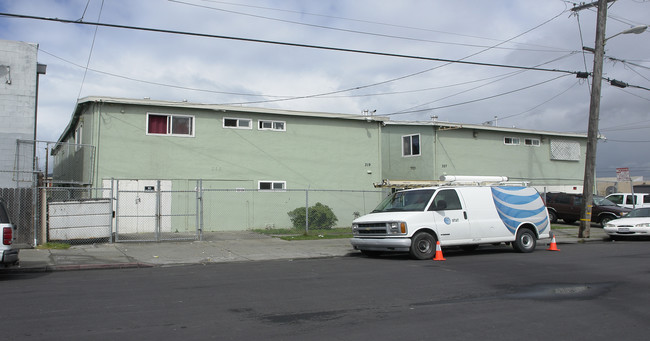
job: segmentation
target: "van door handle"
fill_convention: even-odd
[[[466,221],[467,219],[467,212],[465,211],[463,211],[464,217]]]

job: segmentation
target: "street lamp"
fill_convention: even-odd
[[[610,37],[605,39],[605,42],[610,39],[619,35],[624,34],[639,34],[645,32],[648,27],[648,25],[639,25],[641,26],[636,26],[618,33]]]
[[[592,210],[595,169],[596,150],[598,135],[598,127],[600,104],[604,47],[606,41],[621,34],[627,34],[631,33],[638,34],[643,32],[647,29],[647,25],[634,27],[616,34],[608,38],[605,38],[605,32],[607,12],[607,0],[599,0],[594,55],[593,78],[589,114],[585,170],[583,182],[583,204],[581,212],[580,226],[578,236],[580,238],[589,238]]]

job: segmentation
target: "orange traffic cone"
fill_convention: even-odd
[[[555,236],[553,234],[553,237],[550,246],[547,250],[550,251],[560,251],[557,247]]]
[[[443,256],[439,240],[436,244],[436,248],[435,257],[432,259],[435,261],[442,261],[446,260]]]

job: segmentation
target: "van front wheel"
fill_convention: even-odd
[[[526,228],[523,228],[518,231],[515,241],[512,244],[515,251],[522,253],[529,253],[534,251],[536,246],[536,237],[534,233],[530,229]]]
[[[421,260],[432,259],[435,253],[436,243],[436,238],[432,234],[425,232],[417,232],[412,238],[411,246],[409,252],[411,257],[415,259]]]

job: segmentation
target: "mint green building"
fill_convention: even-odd
[[[61,186],[111,189],[126,191],[122,206],[115,208],[130,219],[122,219],[122,231],[138,232],[152,220],[140,212],[155,208],[166,213],[160,224],[173,230],[179,226],[190,231],[199,224],[206,230],[238,230],[254,228],[291,226],[287,213],[295,208],[320,202],[331,207],[338,217],[338,226],[348,226],[354,217],[372,210],[385,193],[373,186],[385,180],[430,181],[445,175],[497,175],[528,182],[541,190],[581,186],[584,167],[585,135],[546,132],[488,126],[456,124],[443,122],[408,122],[390,121],[388,117],[292,111],[245,107],[103,97],[87,97],[79,100],[70,122],[52,153],[54,157],[53,182]],[[203,221],[179,213],[194,209],[198,196],[202,199]],[[147,199],[146,193],[167,193],[155,202]]]
[[[473,125],[434,121],[426,122],[410,122],[388,121],[382,131],[382,178],[392,180],[435,180],[445,175],[506,176],[513,181],[524,181],[542,191],[582,191],[582,186],[584,171],[584,157],[586,150],[586,134],[559,133],[482,125]]]

